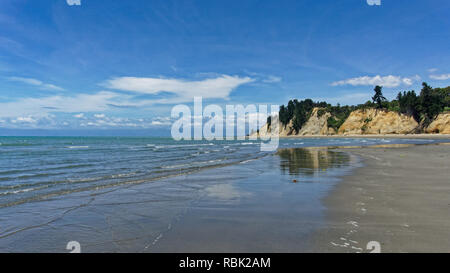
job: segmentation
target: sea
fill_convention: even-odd
[[[323,223],[323,207],[320,200],[339,182],[339,177],[363,165],[357,157],[327,149],[301,149],[308,147],[361,146],[387,144],[426,144],[440,141],[429,139],[338,138],[298,138],[280,139],[279,150],[271,152],[261,151],[261,142],[252,140],[214,141],[176,141],[170,138],[156,137],[0,137],[0,252],[70,252],[66,245],[70,241],[80,242],[83,252],[197,252],[202,251],[227,252],[308,251],[307,237]]]

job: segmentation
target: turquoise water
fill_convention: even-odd
[[[0,137],[0,207],[9,206],[76,192],[128,184],[136,184],[174,176],[187,174],[209,168],[215,168],[260,158],[274,153],[260,152],[260,145],[258,141],[175,141],[169,138],[84,137]],[[319,146],[354,145],[366,145],[396,143],[418,143],[431,142],[431,140],[383,139],[281,139],[279,148]]]

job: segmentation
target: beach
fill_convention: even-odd
[[[350,134],[328,135],[300,135],[280,136],[280,138],[287,139],[291,139],[300,138],[304,139],[313,138],[322,138],[324,139],[329,138],[333,139],[340,138],[361,138],[378,139],[382,138],[395,139],[442,139],[447,140],[445,139],[450,139],[450,134],[425,134],[420,134]]]
[[[445,139],[337,138],[280,139],[280,150],[273,153],[261,153],[258,141],[184,143],[162,138],[26,138],[2,138],[0,150],[12,160],[4,160],[0,174],[0,252],[68,252],[66,245],[74,241],[80,243],[82,252],[223,252],[230,253],[251,252],[255,253],[268,252],[366,252],[367,241],[379,241],[383,252],[448,251],[448,239],[450,222],[446,219],[449,207],[448,162],[449,145],[444,145]]]
[[[450,252],[450,191],[450,145],[442,144],[438,145],[420,145],[407,147],[339,149],[335,151],[347,152],[360,157],[363,161],[364,167],[358,168],[353,174],[342,177],[342,180],[323,201],[326,208],[326,227],[317,232],[312,252],[369,252],[366,245],[372,241],[379,242],[381,252]]]

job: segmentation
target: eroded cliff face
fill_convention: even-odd
[[[318,112],[321,108],[314,108],[309,119],[303,126],[297,135],[323,135],[334,134],[334,130],[332,128],[329,132],[328,128],[328,125],[327,120],[331,115],[330,113],[326,112],[319,116]]]
[[[295,134],[295,130],[293,128],[293,121],[291,120],[286,126],[279,122],[279,136],[281,137],[285,137],[290,136]],[[267,123],[264,126],[259,129],[259,133],[256,132],[250,135],[250,137],[267,137],[271,135],[274,129],[273,130],[273,125],[269,127]]]
[[[450,134],[450,112],[446,112],[448,113],[443,113],[438,115],[436,118],[425,130],[426,133],[435,133],[446,134]]]
[[[415,119],[411,116],[406,115],[391,111],[372,109],[362,109],[353,111],[339,129],[337,133],[332,128],[328,128],[327,121],[331,114],[326,112],[319,116],[319,110],[322,108],[314,108],[309,119],[298,133],[294,130],[292,120],[285,126],[279,123],[279,137],[298,136],[331,135],[340,134],[338,135],[391,134],[410,134],[419,132],[419,125]],[[450,134],[450,111],[439,115],[427,128],[422,131],[425,133],[429,133]],[[272,129],[266,125],[260,128],[259,134],[255,133],[250,136],[268,136],[272,133]]]
[[[339,129],[338,133],[343,135],[360,134],[404,134],[413,133],[419,125],[412,116],[409,116],[391,111],[372,109],[362,109],[360,110],[353,111]]]
[[[314,108],[309,119],[298,133],[294,130],[293,123],[292,119],[288,124],[284,125],[279,122],[279,136],[284,137],[296,135],[304,135],[302,136],[311,135],[332,135],[336,133],[332,128],[328,128],[327,119],[332,115],[327,112],[323,114],[319,117],[318,113],[321,108]],[[251,135],[252,137],[257,136],[267,136],[272,132],[272,128],[268,127],[266,123],[264,126],[259,129],[259,134],[255,133]]]

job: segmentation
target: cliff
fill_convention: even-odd
[[[332,128],[328,128],[328,124],[327,121],[330,116],[331,118],[331,114],[328,112],[323,113],[320,117],[319,114],[319,110],[322,108],[317,108],[317,107],[313,109],[313,110],[310,117],[307,122],[303,125],[301,129],[298,133],[297,135],[331,135],[335,134],[334,130]]]
[[[448,113],[443,113],[438,115],[436,118],[425,130],[426,133],[435,133],[446,134],[450,134],[450,112],[446,112]]]
[[[332,135],[336,133],[332,128],[328,128],[327,119],[332,115],[327,112],[319,116],[319,110],[322,109],[317,107],[312,110],[310,117],[307,122],[306,122],[298,133],[294,130],[293,123],[292,119],[288,124],[284,125],[279,122],[279,133],[280,137],[285,137],[295,135],[304,135],[302,136],[311,135]],[[271,128],[266,124],[260,128],[259,133],[255,133],[250,136],[266,136],[271,132]]]
[[[411,116],[392,111],[372,109],[360,109],[352,112],[340,127],[337,133],[333,129],[328,127],[328,119],[333,116],[328,112],[319,111],[325,109],[316,107],[312,111],[310,117],[297,134],[294,129],[292,120],[286,125],[279,123],[280,137],[297,136],[332,135],[365,135],[388,134],[410,134],[423,132],[428,133],[450,134],[450,112],[442,113],[436,117],[428,127],[423,130],[418,129],[421,128],[415,119]],[[266,136],[271,132],[271,128],[266,124],[256,133],[251,136]]]
[[[346,120],[341,126],[338,131],[339,134],[347,135],[348,134],[403,134],[414,133],[419,124],[415,121],[413,117],[391,111],[372,109],[360,109],[352,112]]]
[[[283,125],[280,121],[279,124],[279,136],[281,137],[285,137],[293,135],[295,135],[295,131],[293,128],[293,124],[292,119],[287,125]],[[268,127],[268,126],[267,122],[264,126],[259,129],[259,132],[255,132],[250,135],[250,137],[261,136],[270,136],[268,135],[272,133],[272,127]]]

